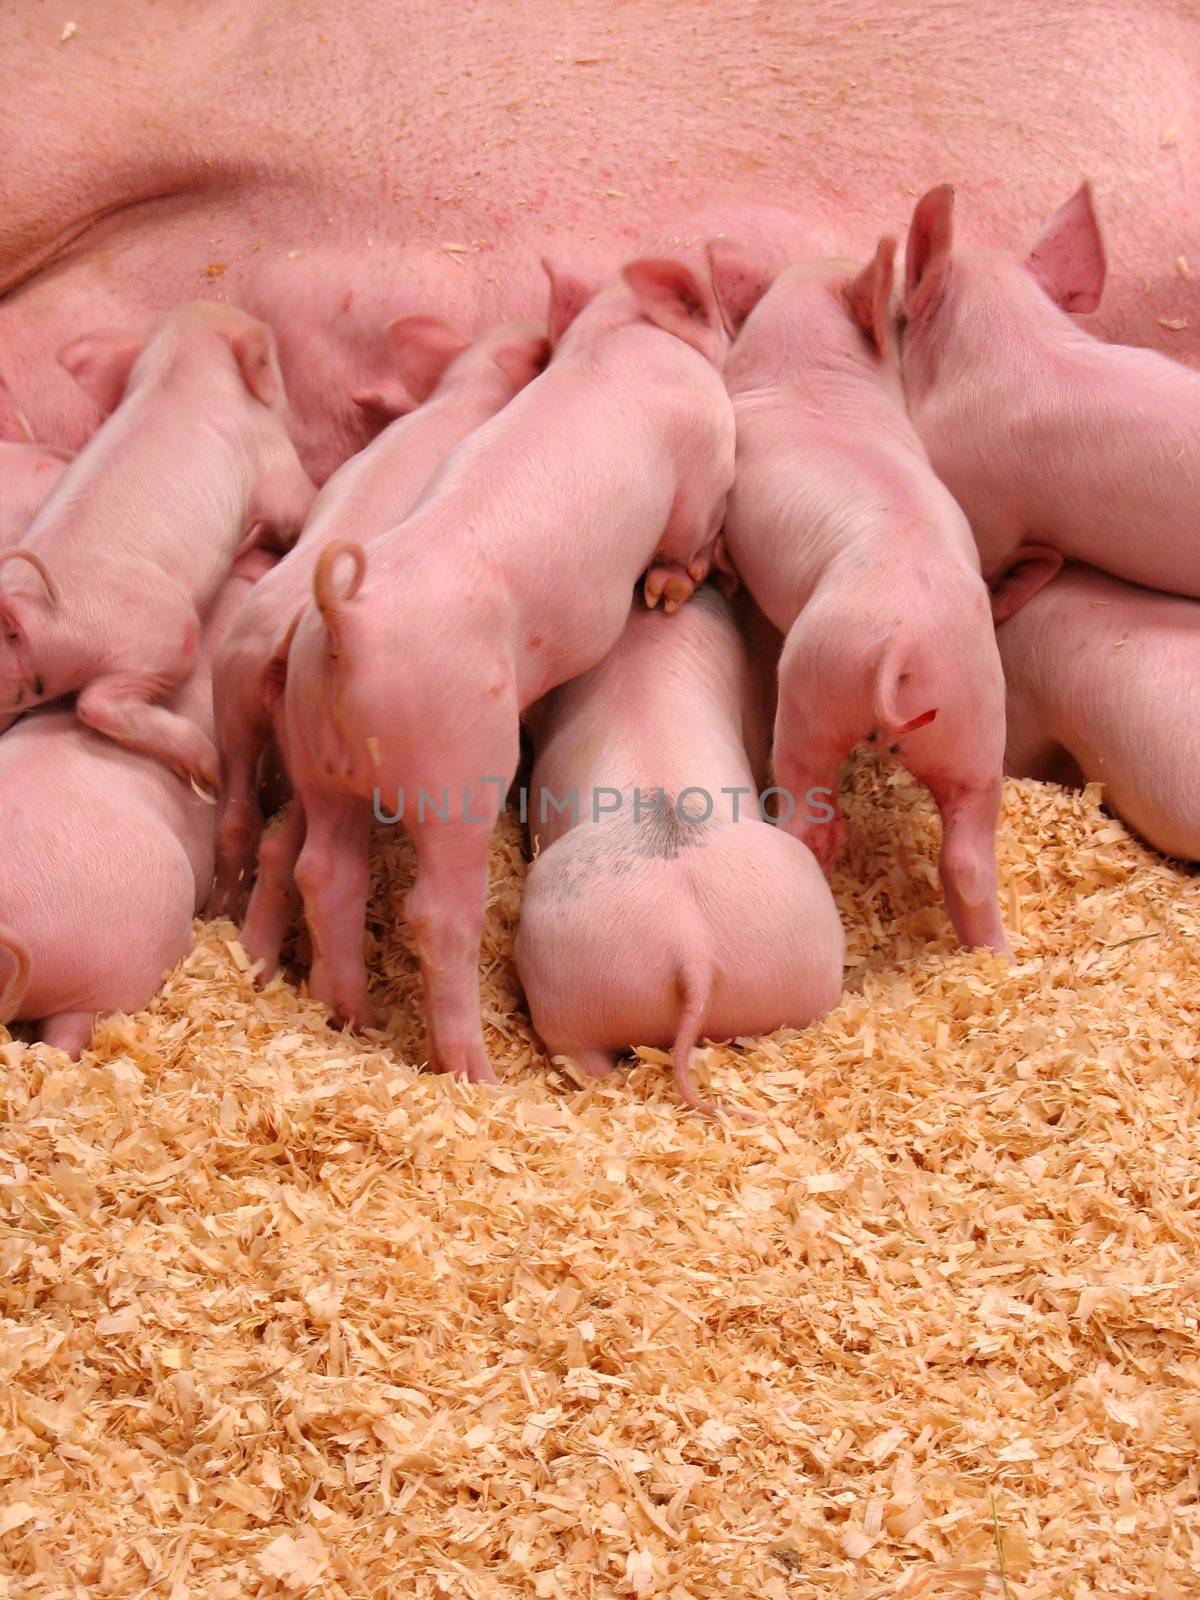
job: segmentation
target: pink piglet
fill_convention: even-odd
[[[963,943],[1008,951],[998,905],[994,837],[1001,796],[1005,689],[984,585],[969,525],[955,501],[933,472],[906,413],[890,310],[894,244],[886,239],[865,269],[840,260],[797,264],[770,281],[733,244],[713,242],[714,281],[736,342],[725,369],[737,421],[737,476],[726,523],[728,554],[764,613],[784,634],[773,757],[775,780],[791,796],[784,822],[828,867],[839,849],[841,823],[808,798],[813,792],[836,790],[838,771],[853,746],[864,740],[902,764],[928,787],[942,816],[941,878],[951,920]]]
[[[131,749],[150,754],[193,779],[215,786],[219,769],[210,737],[161,703],[193,670],[202,616],[225,580],[240,549],[269,540],[286,547],[298,535],[315,492],[296,455],[283,418],[286,401],[271,330],[233,307],[199,302],[164,316],[146,341],[125,333],[91,333],[71,342],[59,358],[109,416],[66,471],[21,542],[0,552],[0,715],[19,712],[76,691],[79,720]]]
[[[483,1041],[477,970],[492,828],[517,765],[520,714],[548,690],[597,664],[621,635],[639,576],[651,600],[678,607],[712,566],[733,469],[733,417],[715,362],[725,344],[710,287],[680,262],[636,261],[592,298],[576,280],[552,273],[550,328],[556,346],[548,369],[453,453],[410,517],[369,545],[328,546],[317,565],[314,599],[297,624],[289,655],[285,703],[287,758],[308,822],[296,873],[314,948],[311,989],[343,1020],[361,1024],[372,1016],[362,949],[371,807],[402,817],[416,847],[417,876],[405,909],[420,953],[431,1063],[481,1080],[494,1078]]]

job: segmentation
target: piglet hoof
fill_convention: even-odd
[[[695,581],[686,568],[677,563],[663,563],[650,569],[646,577],[643,592],[646,605],[653,610],[661,599],[664,603],[664,610],[669,614],[679,609],[690,597],[696,586]]]
[[[176,762],[172,764],[172,770],[206,803],[216,805],[220,787],[220,770],[216,751],[206,739],[193,749],[181,752]]]
[[[366,1000],[353,1005],[341,1005],[335,1008],[335,1018],[345,1028],[355,1032],[378,1031],[378,1018],[373,1006]]]
[[[606,1078],[615,1074],[616,1060],[614,1053],[596,1050],[582,1050],[574,1053],[572,1058],[586,1077],[593,1080]]]
[[[468,1052],[456,1053],[457,1059],[432,1053],[428,1064],[433,1071],[451,1074],[469,1083],[500,1084],[485,1053]]]

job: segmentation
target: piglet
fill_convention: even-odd
[[[933,188],[916,205],[908,240],[904,303],[903,364],[912,419],[937,471],[970,519],[988,582],[1019,569],[1004,591],[1010,610],[1052,577],[1065,557],[1097,565],[1132,582],[1200,597],[1200,374],[1154,351],[1104,343],[1092,337],[1067,314],[1093,311],[1099,303],[1106,275],[1105,253],[1087,183],[1052,218],[1028,254],[953,250],[953,189]]]
[[[285,397],[271,331],[232,306],[196,303],[163,317],[145,344],[131,335],[93,332],[66,345],[59,358],[109,416],[66,472],[21,542],[0,552],[0,716],[79,690],[76,711],[81,721],[131,749],[150,754],[192,778],[214,786],[219,770],[211,739],[194,722],[157,703],[186,680],[194,664],[202,614],[224,581],[240,549],[268,537],[285,546],[297,536],[315,492],[296,455],[284,422]]]
[[[1073,784],[1101,782],[1108,806],[1158,851],[1183,860],[1200,860],[1200,747],[1195,728],[1200,666],[1200,603],[1129,585],[1087,566],[1071,563],[1020,610],[1012,612],[1003,582],[996,591],[996,609],[1006,617],[996,632],[1007,683],[1008,730],[1005,766],[1010,775]]]
[[[81,725],[70,710],[45,709],[27,716],[0,740],[0,814],[3,818],[3,848],[0,852],[0,1022],[37,1021],[42,1039],[77,1057],[86,1046],[98,1013],[139,1010],[154,996],[165,973],[186,954],[192,943],[193,916],[212,885],[214,809],[154,758],[121,747]],[[172,714],[211,734],[211,658],[256,578],[274,558],[257,549],[242,557],[209,611],[191,677],[170,703]]]
[[[68,465],[74,458],[75,452],[52,446],[0,440],[0,549],[4,549],[20,541]]]
[[[932,470],[906,415],[890,314],[894,243],[886,239],[862,271],[841,260],[794,265],[772,282],[734,244],[713,241],[713,280],[736,342],[725,367],[737,423],[737,475],[724,531],[729,555],[760,607],[786,638],[780,663],[774,754],[775,781],[790,793],[781,819],[828,867],[840,844],[841,826],[823,795],[836,790],[838,770],[852,747],[863,739],[896,758],[929,788],[944,821],[940,870],[950,916],[963,943],[1008,950],[998,906],[994,838],[1002,785],[1005,688],[970,526]]]
[[[595,665],[621,635],[640,573],[650,598],[677,607],[706,575],[714,559],[733,463],[733,416],[714,362],[724,339],[709,286],[687,268],[668,259],[633,262],[573,317],[588,295],[575,279],[552,273],[551,331],[557,347],[547,370],[455,451],[410,517],[364,550],[357,543],[330,544],[318,559],[313,600],[299,621],[288,657],[285,697],[286,756],[307,817],[307,836],[296,869],[315,952],[310,989],[343,1020],[365,1024],[371,1015],[362,951],[371,804],[393,818],[400,806],[417,851],[417,877],[405,907],[421,959],[431,1064],[490,1081],[493,1077],[483,1041],[477,971],[492,828],[518,762],[520,713],[550,689]]]
[[[273,714],[281,693],[291,626],[313,593],[313,577],[319,555],[335,539],[366,541],[400,522],[453,447],[501,408],[543,368],[550,354],[544,329],[528,323],[504,324],[471,344],[439,319],[418,315],[393,322],[388,332],[403,391],[420,408],[398,418],[330,478],[317,497],[298,545],[257,588],[219,652],[213,675],[217,741],[222,764],[217,879],[209,915],[241,915],[263,822],[254,793],[256,768],[274,729]],[[269,847],[271,873],[244,937],[254,957],[273,967],[290,907],[288,884],[278,882],[278,869],[291,870],[277,859],[279,846],[303,834],[298,808]]]
[[[810,850],[760,816],[758,782],[747,746],[766,751],[748,652],[727,600],[707,585],[674,617],[635,606],[619,642],[599,666],[545,698],[529,716],[536,751],[528,825],[538,853],[527,877],[515,954],[535,1027],[550,1054],[568,1056],[592,1077],[611,1073],[615,1058],[637,1044],[671,1045],[676,1083],[689,1106],[711,1112],[692,1082],[689,1061],[697,1038],[753,1035],[812,1022],[838,1003],[845,941],[832,896]]]

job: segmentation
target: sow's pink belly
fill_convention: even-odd
[[[382,324],[410,310],[436,310],[470,331],[499,318],[543,309],[542,253],[591,274],[664,235],[664,221],[695,207],[750,201],[789,206],[827,228],[838,251],[862,256],[882,232],[904,233],[914,197],[936,181],[956,182],[962,243],[1025,243],[1085,173],[1097,183],[1113,269],[1097,331],[1200,360],[1200,186],[1197,161],[1200,23],[1173,6],[1127,0],[1078,16],[1048,0],[947,8],[920,1],[819,0],[804,6],[701,0],[612,0],[588,11],[573,0],[484,0],[451,27],[442,0],[317,0],[298,12],[284,0],[226,0],[167,11],[151,30],[124,0],[95,0],[66,40],[58,12],[11,6],[0,19],[0,145],[6,156],[0,220],[0,437],[80,444],[96,421],[92,409],[53,360],[64,340],[95,324],[142,324],[164,307],[197,297],[234,299],[277,323],[306,464],[323,476],[363,439],[349,396],[386,363]]]

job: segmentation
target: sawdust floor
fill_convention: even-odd
[[[934,880],[935,820],[905,779],[861,769],[853,780],[851,850],[836,885],[850,936],[849,992],[822,1027],[709,1051],[712,1084],[771,1113],[763,1126],[718,1127],[682,1112],[658,1052],[606,1086],[579,1089],[538,1056],[507,960],[525,864],[515,824],[498,836],[485,966],[490,1043],[507,1088],[478,1091],[410,1070],[420,1051],[412,960],[392,926],[410,871],[402,840],[382,843],[372,925],[393,1008],[393,1040],[369,1045],[326,1030],[320,1011],[280,981],[258,995],[240,970],[229,924],[213,924],[148,1013],[108,1023],[81,1065],[43,1047],[0,1046],[5,1117],[0,1151],[0,1592],[23,1596],[767,1597],[984,1595],[1177,1597],[1200,1594],[1200,1124],[1197,1117],[1197,879],[1144,850],[1088,796],[1012,784],[999,846],[1017,967],[954,948]]]

